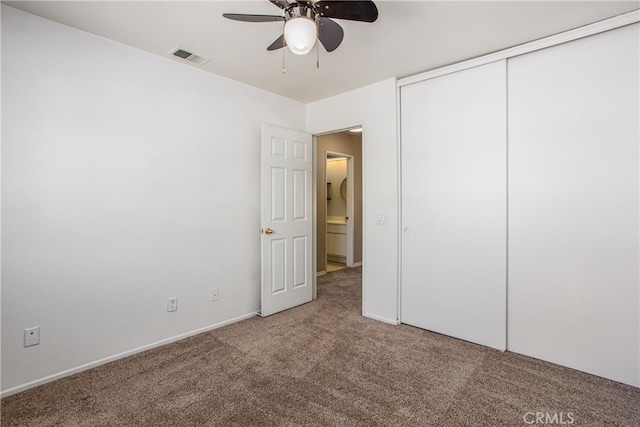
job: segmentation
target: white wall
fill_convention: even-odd
[[[12,392],[72,369],[255,313],[259,308],[260,252],[260,126],[263,121],[290,128],[305,120],[305,105],[241,84],[3,6],[2,11],[2,222],[2,390]],[[41,345],[23,349],[23,328],[41,326]],[[166,313],[167,297],[178,296],[178,312]],[[209,302],[210,288],[220,287],[220,301]]]
[[[312,103],[307,105],[307,131],[313,134],[318,134],[363,125],[363,226],[364,230],[363,267],[363,315],[394,324],[398,321],[398,158],[396,104],[396,79],[389,79],[372,85]],[[387,217],[387,225],[376,225],[376,214],[383,211]]]

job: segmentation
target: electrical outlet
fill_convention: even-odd
[[[167,310],[169,312],[177,311],[177,297],[171,297],[168,299]]]
[[[36,345],[40,343],[40,330],[39,326],[35,326],[37,327],[29,328],[24,330],[24,347],[28,347]]]
[[[376,215],[376,224],[379,225],[387,225],[388,223],[388,214],[385,212],[377,212]]]
[[[219,289],[217,288],[212,288],[211,291],[211,301],[218,301],[219,297]]]

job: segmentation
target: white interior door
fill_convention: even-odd
[[[640,23],[509,59],[509,297],[509,350],[640,387],[640,234],[639,225],[640,83]]]
[[[262,128],[261,217],[262,226],[261,249],[261,316],[267,316],[307,302],[312,301],[312,219],[312,135],[264,124]]]
[[[349,155],[347,156],[347,223],[346,227],[347,231],[346,238],[347,242],[346,243],[346,263],[347,267],[354,267],[354,225],[355,221],[354,192],[354,157]]]
[[[503,350],[506,345],[506,122],[506,62],[501,61],[403,87],[401,94],[402,122],[402,293],[401,322]]]

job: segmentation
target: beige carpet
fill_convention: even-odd
[[[527,426],[540,412],[547,424],[571,424],[577,426],[640,426],[640,389],[511,353],[504,353],[407,326],[394,326],[361,317],[361,272],[358,268],[342,270],[319,277],[319,297],[316,301],[267,318],[254,318],[143,353],[12,396],[2,400],[2,426],[314,426]]]
[[[328,273],[337,271],[346,268],[346,264],[329,261],[327,261],[326,268],[326,272]]]

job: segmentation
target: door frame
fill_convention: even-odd
[[[317,229],[317,192],[318,170],[317,138],[321,136],[347,131],[358,128],[362,129],[361,136],[361,140],[362,184],[362,196],[363,214],[364,216],[365,194],[366,181],[365,178],[365,123],[357,124],[350,126],[312,134],[312,171],[313,175],[312,180],[313,185],[312,194],[313,199],[312,203],[313,215],[312,222],[313,226],[312,237],[312,256],[313,254],[312,267],[314,272],[312,280],[312,298],[317,300],[317,246],[318,242]],[[366,282],[363,269],[362,282],[362,312],[365,313],[365,304]],[[365,253],[365,237],[364,217],[363,217],[362,244],[363,248],[362,261],[360,265],[364,265]],[[326,163],[326,153],[323,162]],[[353,179],[349,180],[353,183]]]
[[[327,150],[325,153],[324,171],[326,177],[326,162],[331,154],[332,156],[343,157],[347,159],[347,198],[346,202],[347,206],[347,211],[346,215],[348,219],[346,222],[347,250],[345,263],[347,267],[354,267],[354,223],[355,219],[354,200],[354,156],[349,154],[343,153],[336,151],[331,151]],[[325,265],[327,265],[328,259],[327,249],[325,244]],[[324,210],[325,212],[325,218],[327,218],[327,207],[325,202]],[[328,233],[325,230],[325,235]]]

